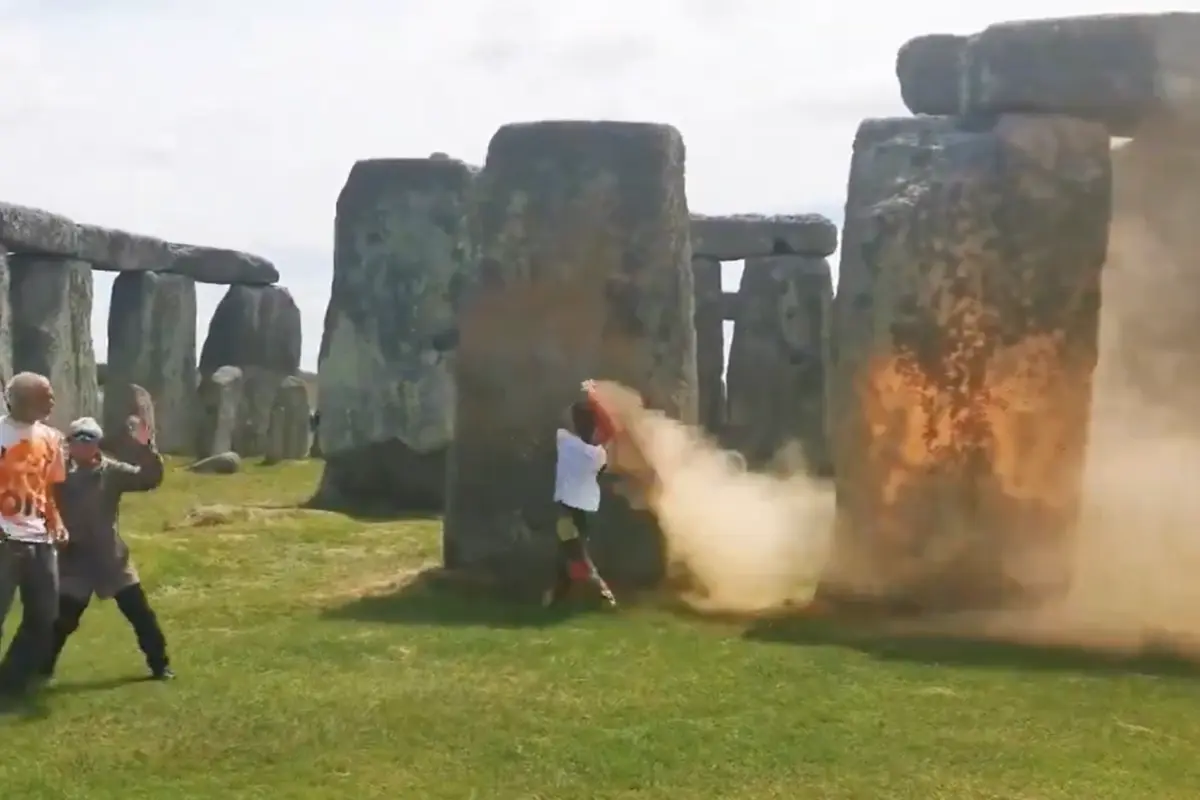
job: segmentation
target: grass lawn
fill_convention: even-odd
[[[130,632],[111,602],[92,607],[64,656],[57,681],[34,702],[0,717],[0,794],[9,799],[370,798],[725,798],[1073,798],[1194,798],[1200,795],[1200,682],[1187,666],[1167,661],[1112,662],[1078,655],[980,645],[883,641],[841,634],[811,623],[749,630],[648,609],[560,615],[461,598],[423,584],[396,590],[397,580],[438,559],[438,522],[361,522],[337,515],[288,509],[188,516],[198,506],[299,502],[317,482],[317,464],[250,467],[241,477],[194,476],[174,470],[160,492],[127,501],[125,528],[168,634],[179,680],[165,685],[139,681],[144,671]]]

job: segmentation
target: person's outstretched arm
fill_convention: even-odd
[[[157,451],[148,427],[140,418],[135,418],[131,421],[132,445],[130,449],[135,463],[130,463],[114,460],[107,464],[106,469],[110,472],[113,489],[118,493],[151,491],[158,488],[163,482],[165,472],[163,456]]]
[[[619,430],[615,420],[601,401],[596,388],[595,381],[588,380],[583,382],[582,387],[595,416],[596,424],[594,444],[604,444],[610,441]]]
[[[114,489],[119,493],[152,491],[161,485],[165,474],[164,459],[152,444],[142,444],[138,443],[131,448],[136,464],[113,460],[106,465],[106,470],[110,471]]]

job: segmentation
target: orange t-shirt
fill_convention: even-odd
[[[53,486],[66,478],[64,445],[61,435],[57,430],[43,423],[25,424],[0,416],[0,533],[13,540],[32,542],[48,542],[49,532],[58,528],[60,523],[53,497]]]

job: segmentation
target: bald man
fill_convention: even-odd
[[[54,408],[54,393],[47,377],[25,371],[11,378],[5,389],[9,413],[0,417],[0,625],[6,616],[18,591],[21,596],[22,620],[0,663],[0,694],[19,695],[31,688],[53,641],[58,602],[57,544],[65,540],[66,532],[54,502],[54,487],[66,478],[64,443],[60,433],[44,422]]]

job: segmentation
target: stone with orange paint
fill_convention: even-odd
[[[858,131],[852,158],[838,291],[834,304],[830,378],[830,425],[835,460],[838,510],[833,555],[821,588],[821,596],[941,610],[1029,601],[1056,595],[1070,582],[1070,552],[1079,497],[1098,336],[1101,268],[1104,262],[1111,202],[1111,171],[1108,134],[1101,125],[1066,117],[1003,115],[989,121],[928,118],[865,121]]]
[[[693,286],[682,136],[671,126],[646,123],[565,121],[505,125],[494,135],[475,187],[474,238],[478,261],[476,280],[460,311],[456,374],[455,436],[450,450],[444,547],[461,569],[483,575],[514,594],[530,596],[551,584],[553,576],[555,430],[567,405],[579,396],[579,382],[587,378],[618,380],[642,393],[650,405],[693,424],[697,418],[697,384]],[[663,550],[652,521],[605,487],[600,513],[594,519],[594,554],[601,571],[620,584],[653,584],[663,577]]]

